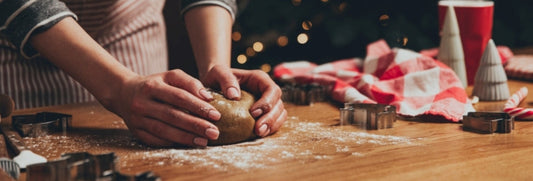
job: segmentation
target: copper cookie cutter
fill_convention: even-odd
[[[323,102],[328,100],[329,94],[331,88],[327,86],[324,86],[316,84],[287,84],[281,87],[282,93],[282,97],[281,97],[284,102],[289,102],[300,105],[310,105],[317,102]]]
[[[340,108],[340,125],[349,125],[347,124],[355,125],[362,129],[373,130],[391,128],[393,127],[393,124],[396,120],[396,107],[391,105],[378,104],[356,103],[345,103],[344,108]]]
[[[24,115],[12,116],[12,124],[14,129],[23,137],[38,137],[48,135],[55,132],[63,132],[64,135],[68,129],[70,129],[72,122],[72,115],[52,112],[41,112],[36,114],[30,115]]]
[[[492,133],[510,133],[514,127],[514,117],[511,117],[508,113],[502,112],[470,112],[465,116],[463,116],[463,130],[471,131],[481,133],[491,134]]]
[[[156,181],[161,179],[152,172],[149,171],[134,175],[128,175],[120,173],[116,168],[117,156],[112,152],[104,154],[98,154],[94,155],[87,152],[78,152],[74,153],[69,153],[61,155],[61,158],[45,163],[35,164],[27,166],[27,180],[56,180],[60,181],[79,180],[96,180],[141,181]]]

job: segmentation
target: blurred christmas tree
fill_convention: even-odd
[[[368,43],[381,39],[385,39],[391,47],[402,47],[417,51],[424,49],[438,47],[440,39],[438,31],[437,18],[437,6],[438,0],[375,0],[371,1],[339,0],[276,0],[260,1],[240,0],[240,11],[234,26],[233,41],[232,66],[239,68],[254,69],[262,69],[268,72],[274,66],[285,61],[308,60],[319,64],[348,57],[364,57]],[[507,0],[494,0],[495,4],[493,39],[501,44],[514,48],[533,45],[533,34],[529,33],[533,28],[533,15],[528,8],[533,6],[533,1]]]
[[[418,50],[426,47],[438,47],[437,12],[436,14],[437,1],[421,1],[417,0],[395,1],[357,1],[335,0],[271,0],[267,1],[240,1],[241,11],[235,23],[232,38],[234,42],[233,47],[233,66],[238,68],[255,69],[260,68],[268,72],[270,68],[284,61],[308,60],[319,64],[347,57],[364,57],[367,44],[380,39],[384,39],[393,47],[403,47]],[[414,8],[412,4],[417,4],[417,7],[426,7],[421,9]]]

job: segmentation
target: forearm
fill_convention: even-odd
[[[230,67],[231,53],[231,37],[230,37],[233,20],[231,14],[226,9],[219,6],[198,6],[188,10],[185,14],[185,22],[199,71],[200,77],[204,76],[213,66],[220,65]]]
[[[71,76],[86,88],[105,106],[109,104],[109,100],[115,96],[123,83],[127,80],[137,75],[119,63],[104,49],[97,43],[71,18],[65,18],[45,32],[35,35],[30,38],[31,45],[43,56]]]

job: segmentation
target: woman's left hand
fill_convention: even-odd
[[[248,91],[255,95],[260,95],[261,97],[251,106],[250,111],[251,115],[256,119],[255,132],[258,136],[265,137],[278,131],[287,118],[287,112],[284,107],[281,97],[281,90],[277,84],[271,79],[267,73],[259,70],[251,70],[233,69],[222,66],[215,66],[209,70],[201,80],[206,86],[206,87],[219,88],[227,98],[236,100],[240,99],[240,87],[241,85]]]

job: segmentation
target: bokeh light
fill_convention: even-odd
[[[232,40],[238,42],[236,41],[240,41],[242,37],[242,34],[239,32],[233,32],[231,36]]]
[[[243,54],[241,54],[237,56],[237,62],[240,64],[245,64],[247,61],[247,57]]]
[[[250,57],[257,55],[256,54],[255,50],[251,47],[248,47],[246,50],[246,55]]]
[[[271,65],[269,64],[265,64],[261,65],[260,69],[265,72],[268,73],[271,71]]]
[[[298,43],[302,44],[306,44],[308,42],[309,38],[307,34],[305,33],[300,33],[297,37],[297,39]]]
[[[263,43],[259,42],[255,42],[252,47],[254,48],[252,49],[256,52],[260,52],[263,51],[264,45],[263,47]]]
[[[293,0],[291,1],[294,6],[299,6],[301,4],[302,0]]]
[[[280,36],[279,38],[278,36],[277,43],[280,47],[284,47],[288,45],[288,41],[289,41],[287,36]]]
[[[388,26],[389,20],[390,20],[390,16],[386,14],[384,14],[379,17],[379,21],[382,26]]]
[[[312,22],[307,20],[305,21],[303,21],[302,24],[302,28],[305,30],[310,30],[312,26]]]
[[[380,16],[379,19],[381,21],[389,20],[390,19],[389,15],[385,14],[384,14]]]
[[[345,2],[341,2],[343,3],[339,4],[338,8],[340,12],[342,12],[346,9],[347,5],[347,3]]]

